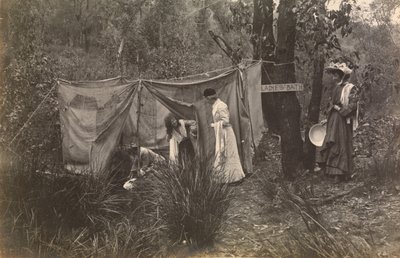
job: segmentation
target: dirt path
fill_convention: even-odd
[[[372,254],[378,257],[400,257],[400,187],[390,187],[366,184],[361,176],[347,183],[334,184],[322,175],[314,175],[314,196],[319,199],[337,195],[350,190],[355,189],[348,194],[336,199],[332,202],[317,207],[324,220],[331,230],[342,233],[360,242],[368,248]],[[262,185],[256,173],[269,173],[279,168],[279,157],[271,158],[255,165],[255,175],[247,179],[240,185],[233,188],[235,195],[228,213],[230,217],[218,237],[215,245],[212,249],[193,256],[200,257],[265,257],[265,249],[269,248],[271,244],[279,243],[283,238],[288,236],[290,228],[304,229],[304,224],[299,215],[276,205],[264,195],[261,190]]]
[[[400,257],[400,194],[373,191],[368,193],[362,182],[352,182],[331,187],[326,191],[328,181],[323,181],[315,188],[320,196],[335,194],[355,188],[360,189],[348,195],[338,199],[332,203],[319,207],[319,211],[330,227],[344,234],[353,236],[370,246],[371,253],[381,257]],[[278,243],[281,239],[289,234],[288,229],[295,227],[301,228],[303,223],[299,217],[287,210],[272,207],[271,201],[266,201],[259,189],[260,186],[254,176],[235,188],[235,198],[228,212],[230,217],[218,238],[213,249],[195,256],[198,257],[262,257],[270,243]]]

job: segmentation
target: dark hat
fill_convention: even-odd
[[[204,90],[203,95],[205,97],[211,96],[216,94],[216,91],[215,90],[211,88],[208,88]]]

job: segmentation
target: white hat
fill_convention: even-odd
[[[313,144],[318,147],[321,147],[323,144],[326,133],[326,125],[316,124],[312,126],[309,131],[309,138],[312,144]]]
[[[352,69],[349,68],[346,63],[331,63],[324,69],[327,70],[339,70],[343,72],[345,74],[350,74],[352,73]]]

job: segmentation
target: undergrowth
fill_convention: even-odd
[[[259,254],[260,256],[273,257],[323,257],[327,258],[346,257],[372,257],[371,251],[371,247],[363,238],[344,234],[335,230],[322,216],[317,207],[309,200],[314,197],[313,188],[305,187],[299,182],[289,183],[284,181],[278,176],[259,174],[258,181],[262,191],[267,201],[272,201],[285,211],[300,217],[304,223],[302,227],[290,227],[287,235],[274,242],[267,241]]]
[[[1,219],[1,235],[4,236],[1,243],[8,256],[59,257],[85,257],[89,256],[106,257],[118,257],[147,256],[154,254],[158,249],[156,238],[159,238],[161,226],[153,217],[138,213],[141,198],[129,192],[120,190],[113,185],[104,180],[100,180],[92,176],[69,174],[63,171],[51,171],[51,173],[40,173],[32,165],[20,164],[1,171],[0,191]]]
[[[232,196],[229,187],[213,181],[213,170],[198,163],[183,167],[172,167],[159,164],[155,166],[153,172],[139,179],[131,191],[126,191],[120,182],[122,178],[117,170],[111,173],[112,177],[106,180],[89,175],[78,175],[69,173],[59,168],[55,168],[45,173],[29,162],[2,168],[0,179],[0,230],[2,255],[16,257],[129,257],[165,255],[170,247],[177,246],[184,240],[194,249],[208,246],[212,243],[226,218],[226,213]],[[126,170],[126,166],[117,165],[112,168]]]
[[[205,247],[211,245],[224,222],[227,218],[226,213],[232,197],[231,190],[227,185],[221,184],[215,181],[213,175],[213,169],[205,166],[200,162],[195,162],[183,167],[157,167],[153,177],[154,183],[151,184],[154,200],[159,206],[162,218],[166,226],[169,238],[174,243],[179,243],[184,240],[192,247]]]
[[[399,182],[400,180],[400,169],[397,165],[396,163],[396,159],[393,157],[374,157],[371,165],[368,170],[369,174],[376,180],[381,183],[386,183],[384,184],[395,182]]]

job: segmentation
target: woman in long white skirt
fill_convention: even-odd
[[[222,101],[218,97],[214,89],[209,88],[204,91],[203,95],[212,106],[213,123],[210,125],[214,128],[216,141],[215,148],[215,155],[214,168],[217,173],[217,180],[222,183],[233,183],[242,180],[245,176],[241,164],[238,152],[236,138],[232,127],[229,121],[229,113],[228,106]]]

